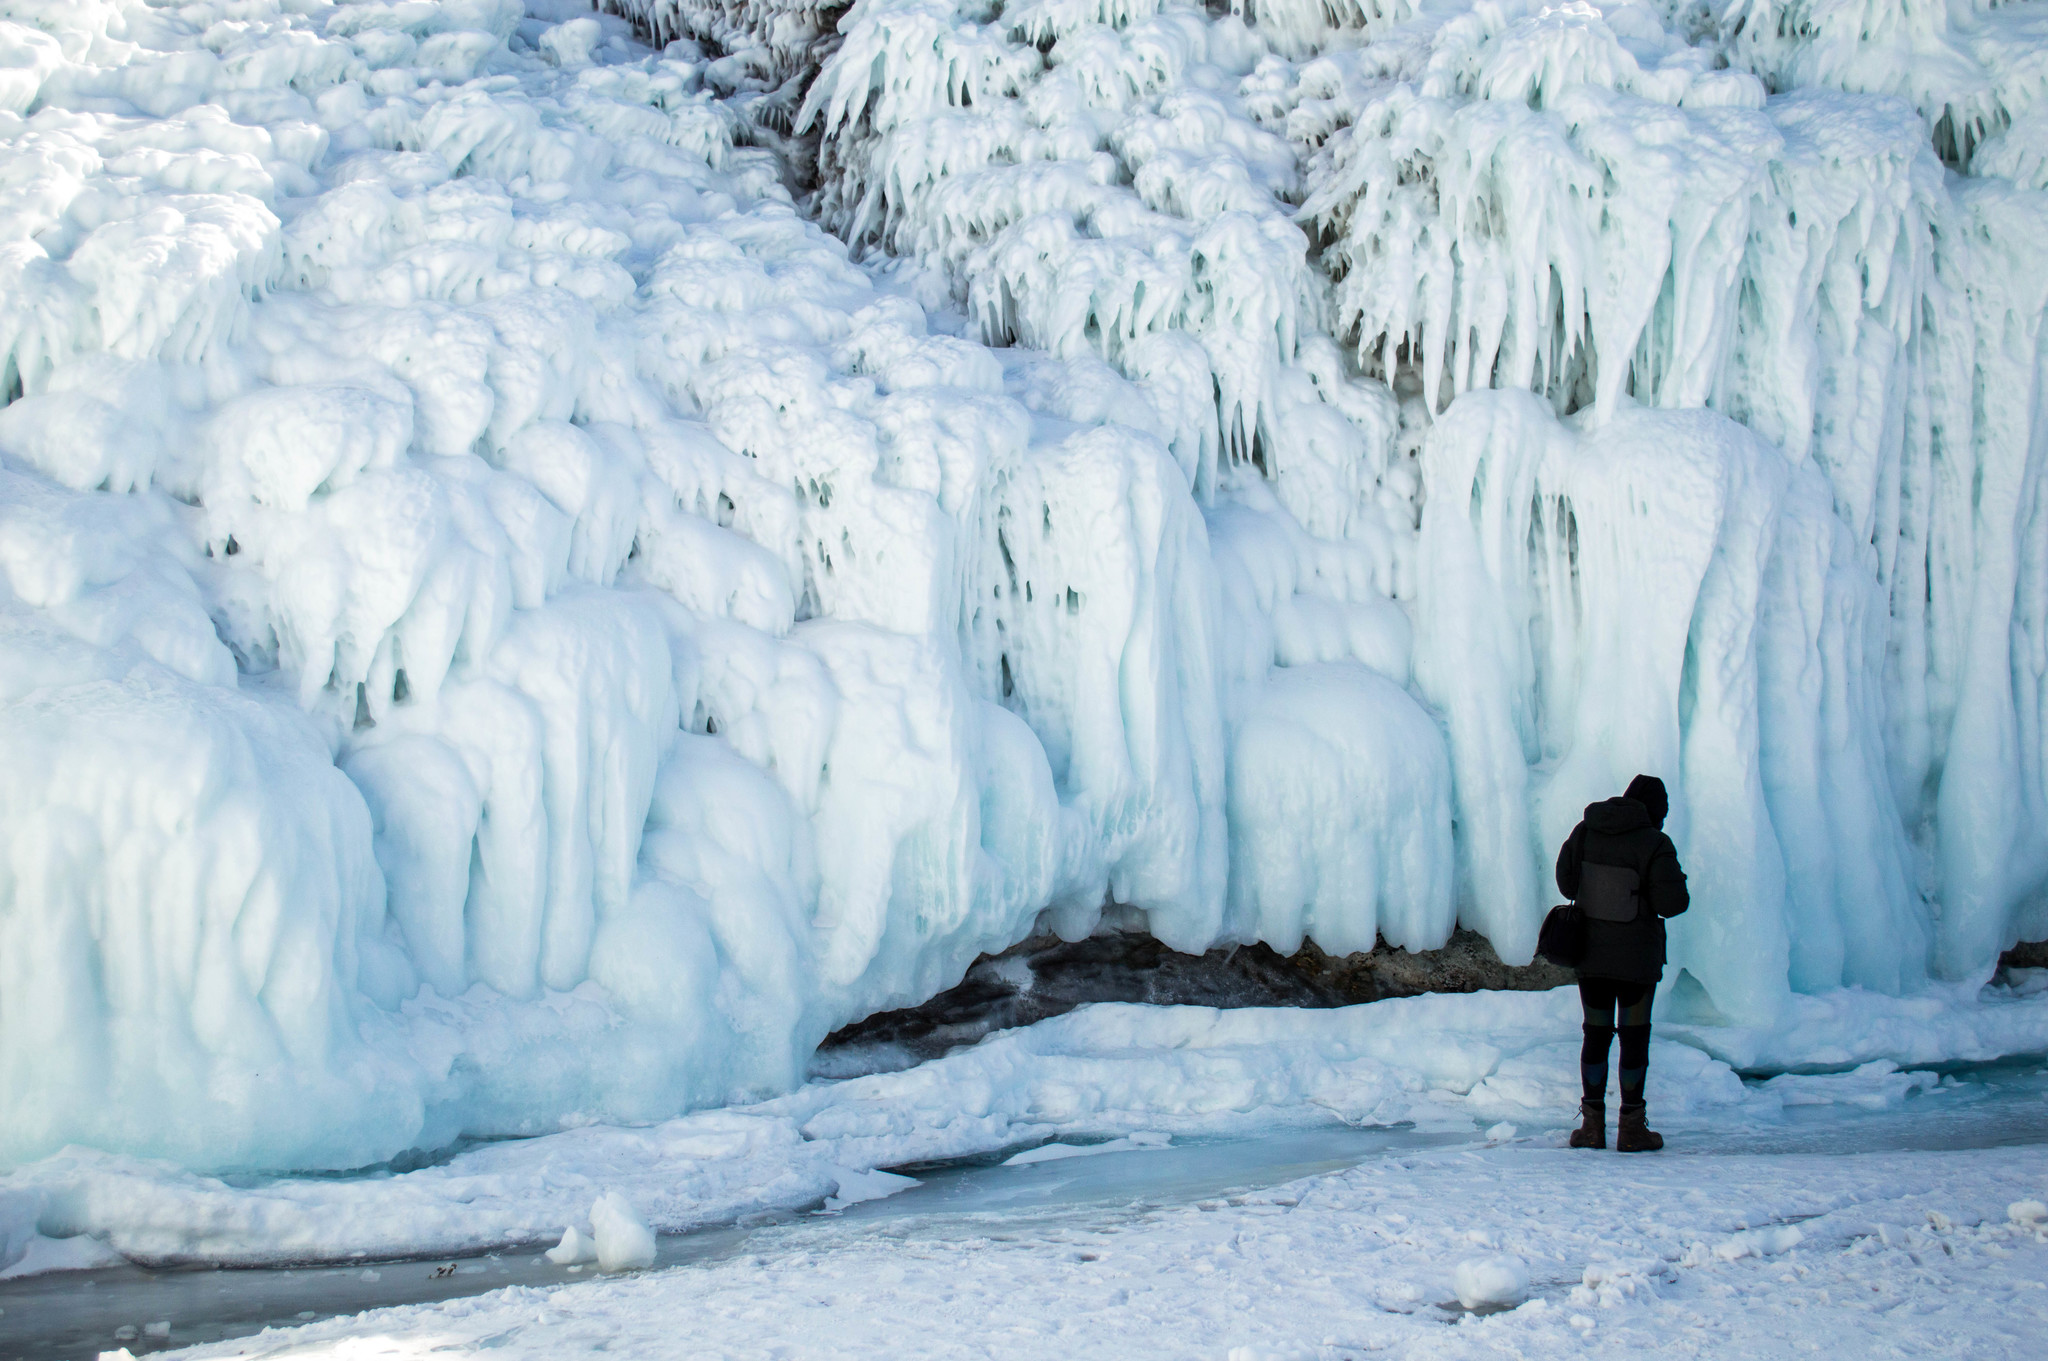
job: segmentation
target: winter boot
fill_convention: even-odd
[[[1629,1107],[1623,1107],[1620,1113],[1616,1144],[1617,1151],[1626,1152],[1657,1151],[1665,1147],[1662,1135],[1647,1128],[1646,1107],[1641,1104]]]
[[[1581,1101],[1582,1125],[1571,1133],[1569,1143],[1571,1148],[1606,1149],[1604,1103]]]

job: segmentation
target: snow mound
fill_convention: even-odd
[[[1459,1303],[1468,1309],[1512,1307],[1527,1298],[1530,1284],[1527,1262],[1511,1253],[1461,1260],[1452,1270],[1452,1284]]]
[[[1805,1240],[1803,1231],[1795,1225],[1779,1225],[1764,1228],[1744,1230],[1729,1235],[1712,1248],[1713,1256],[1725,1261],[1735,1261],[1747,1256],[1773,1256],[1789,1251]]]

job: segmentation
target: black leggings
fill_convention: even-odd
[[[1643,1107],[1651,1030],[1650,1017],[1654,991],[1651,985],[1590,977],[1578,981],[1584,1015],[1581,1067],[1583,1100],[1592,1104],[1604,1104],[1608,1075],[1608,1052],[1618,1029],[1620,1038],[1619,1080],[1623,1109]]]

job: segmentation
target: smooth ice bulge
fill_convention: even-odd
[[[853,1017],[923,999],[1042,923],[1075,937],[1112,914],[1185,951],[1224,941],[1432,948],[1462,922],[1524,960],[1548,900],[1544,854],[1581,805],[1641,767],[1664,770],[1696,896],[1673,953],[1722,1014],[1768,1021],[1791,992],[1981,975],[2012,939],[2048,935],[2038,335],[2048,282],[2028,8],[1904,9],[1874,37],[1821,16],[1768,42],[1754,5],[1681,22],[1646,4],[1303,6],[863,0],[836,21],[816,5],[681,2],[0,1],[0,827],[0,1087],[0,1160],[82,1143],[213,1167],[354,1166],[457,1137],[649,1118],[791,1086],[816,1040]]]

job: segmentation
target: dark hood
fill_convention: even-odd
[[[1655,825],[1649,809],[1641,802],[1627,797],[1617,797],[1588,805],[1584,811],[1585,824],[1590,831],[1604,835],[1618,835]]]
[[[1668,815],[1669,805],[1667,793],[1663,782],[1657,777],[1645,774],[1639,774],[1633,778],[1625,791],[1624,797],[1631,799],[1643,805],[1656,825],[1661,827]]]

